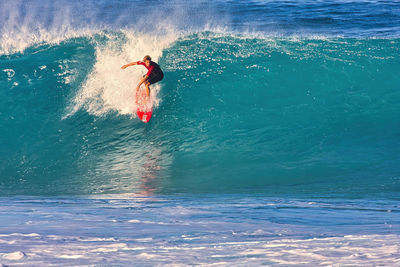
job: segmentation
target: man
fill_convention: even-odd
[[[147,68],[148,72],[143,77],[138,84],[136,88],[137,91],[143,83],[145,84],[146,92],[148,99],[150,96],[150,89],[149,87],[150,85],[160,81],[163,79],[164,75],[159,65],[151,60],[151,56],[147,55],[143,58],[143,61],[132,62],[122,66],[121,69],[124,69],[130,66],[137,65],[142,65]]]

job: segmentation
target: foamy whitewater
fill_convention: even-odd
[[[4,266],[183,266],[187,265],[280,266],[400,266],[400,120],[400,4],[395,1],[85,1],[7,1],[0,1],[0,263]],[[123,64],[142,59],[148,53],[164,70],[165,78],[151,88],[153,117],[147,125],[136,117],[135,86],[147,69],[137,65],[121,70]]]

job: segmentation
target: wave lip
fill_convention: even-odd
[[[82,2],[61,1],[5,0],[0,3],[0,54],[10,54],[23,51],[32,44],[51,43],[57,43],[68,38],[79,37],[103,30],[117,31],[124,29],[154,35],[173,31],[186,34],[192,32],[208,30],[222,29],[240,33],[257,32],[273,36],[316,36],[373,37],[384,37],[388,38],[399,37],[399,24],[394,22],[399,21],[399,7],[391,1],[324,1],[301,1],[295,2],[273,1],[233,1],[209,1],[191,2],[176,0],[167,2],[159,0],[151,2],[151,9],[148,3],[141,1],[120,2],[111,4],[106,1],[97,1],[91,0]],[[353,10],[359,10],[356,14]]]

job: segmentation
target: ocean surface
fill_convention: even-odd
[[[66,1],[35,0],[21,1],[2,0],[0,6],[0,266],[182,266],[186,265],[279,266],[395,266],[400,264],[400,1],[333,0],[319,1],[218,1],[104,0]],[[153,117],[149,123],[143,124],[135,114],[135,86],[147,69],[137,65],[121,71],[121,65],[142,59],[148,53],[163,69],[166,78],[152,87]]]

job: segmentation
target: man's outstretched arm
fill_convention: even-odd
[[[129,63],[125,65],[122,66],[121,69],[124,69],[130,66],[136,65],[139,63],[137,62],[133,62]]]

